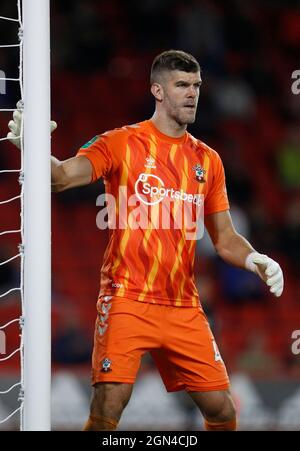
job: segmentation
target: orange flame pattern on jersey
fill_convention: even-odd
[[[181,228],[176,228],[174,224],[184,208],[190,208],[192,218],[196,219],[196,210],[193,199],[199,199],[201,194],[204,199],[204,215],[226,210],[229,206],[226,192],[224,171],[220,156],[212,149],[186,132],[181,138],[173,138],[165,135],[155,128],[154,124],[149,120],[131,126],[127,126],[107,132],[98,136],[96,140],[80,149],[77,155],[84,155],[91,161],[93,169],[92,182],[103,176],[105,183],[106,193],[112,194],[116,201],[116,225],[124,224],[108,231],[110,236],[101,271],[100,295],[114,295],[138,301],[179,306],[198,306],[199,298],[194,279],[194,269],[195,239],[187,239],[190,224],[183,223]],[[134,223],[139,214],[147,214],[147,228],[134,227]],[[193,169],[198,164],[205,172],[205,182],[199,183]],[[170,228],[161,228],[161,216],[167,212],[170,217]],[[136,196],[136,188],[141,183],[143,188],[143,195],[147,202],[140,201]],[[155,188],[160,194],[151,199],[151,182],[160,184]],[[127,203],[130,196],[138,201],[132,204]],[[128,207],[123,211],[125,203]],[[136,207],[140,209],[137,214]]]

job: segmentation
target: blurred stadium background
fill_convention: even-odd
[[[81,145],[97,134],[111,128],[143,120],[152,114],[154,103],[149,92],[149,72],[153,56],[166,49],[179,48],[196,55],[202,67],[203,83],[197,120],[189,131],[219,151],[224,163],[233,218],[237,229],[249,239],[255,248],[279,261],[285,273],[285,290],[280,300],[274,299],[252,274],[227,266],[215,254],[208,239],[201,240],[197,249],[196,276],[201,298],[231,377],[242,429],[300,429],[300,356],[292,352],[292,332],[300,328],[300,95],[292,94],[292,72],[300,69],[300,1],[258,0],[245,1],[179,0],[97,0],[51,0],[52,54],[52,117],[59,125],[52,139],[52,152],[60,159],[71,157]],[[100,266],[108,235],[96,229],[96,198],[103,190],[103,184],[98,184],[53,196],[52,236],[53,264],[53,429],[80,429],[88,410],[90,361]],[[135,430],[195,430],[201,428],[201,418],[184,394],[166,394],[151,360],[145,357],[135,388],[133,397],[123,416],[120,428]],[[0,231],[19,226],[19,203],[0,205]],[[19,361],[17,356],[6,362],[0,362],[0,388],[4,389],[19,377]],[[19,277],[19,264],[16,260],[0,269],[0,294],[16,285]],[[0,170],[19,168],[19,152],[6,142],[0,142]],[[0,68],[10,77],[17,76],[18,50],[13,48],[0,50]],[[19,298],[13,294],[0,302],[1,325],[20,314]],[[19,189],[16,175],[0,175],[0,201],[16,195]],[[0,236],[0,261],[16,254],[19,236]],[[7,82],[6,95],[0,95],[0,108],[13,107],[20,96],[15,83]],[[17,29],[16,24],[1,21],[0,44],[16,43]],[[16,406],[16,391],[0,397],[0,420]],[[7,354],[18,346],[18,327],[14,323],[7,332]],[[10,0],[1,0],[0,14],[16,18],[16,4]],[[6,136],[9,114],[1,114],[0,119],[1,138]],[[18,419],[1,426],[3,430],[16,428]]]

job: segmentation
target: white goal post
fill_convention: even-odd
[[[24,301],[25,305],[24,340],[24,416],[22,430],[29,431],[46,431],[51,429],[50,401],[51,385],[51,228],[50,155],[50,7],[49,0],[23,0],[23,28],[24,46],[23,65],[24,95],[24,277]]]

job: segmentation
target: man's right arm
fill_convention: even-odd
[[[84,156],[73,157],[69,159],[64,161],[60,161],[53,156],[51,156],[51,187],[53,192],[60,192],[72,188],[86,185],[91,183],[92,177],[92,165],[88,158]]]
[[[60,161],[52,155],[51,158],[51,186],[53,192],[60,192],[72,188],[89,184],[92,180],[93,167],[91,163],[87,157],[83,156],[74,157],[64,161]],[[10,121],[8,125],[10,131],[7,136],[8,138],[16,147],[21,148],[21,139],[22,107],[21,103],[17,102],[17,108],[13,114],[13,120]],[[51,134],[55,130],[57,126],[56,122],[52,121],[50,123]]]

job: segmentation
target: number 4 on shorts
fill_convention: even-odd
[[[215,341],[216,340],[212,340],[212,342],[214,350],[215,357],[215,361],[222,361],[222,358],[220,354],[219,350]]]

